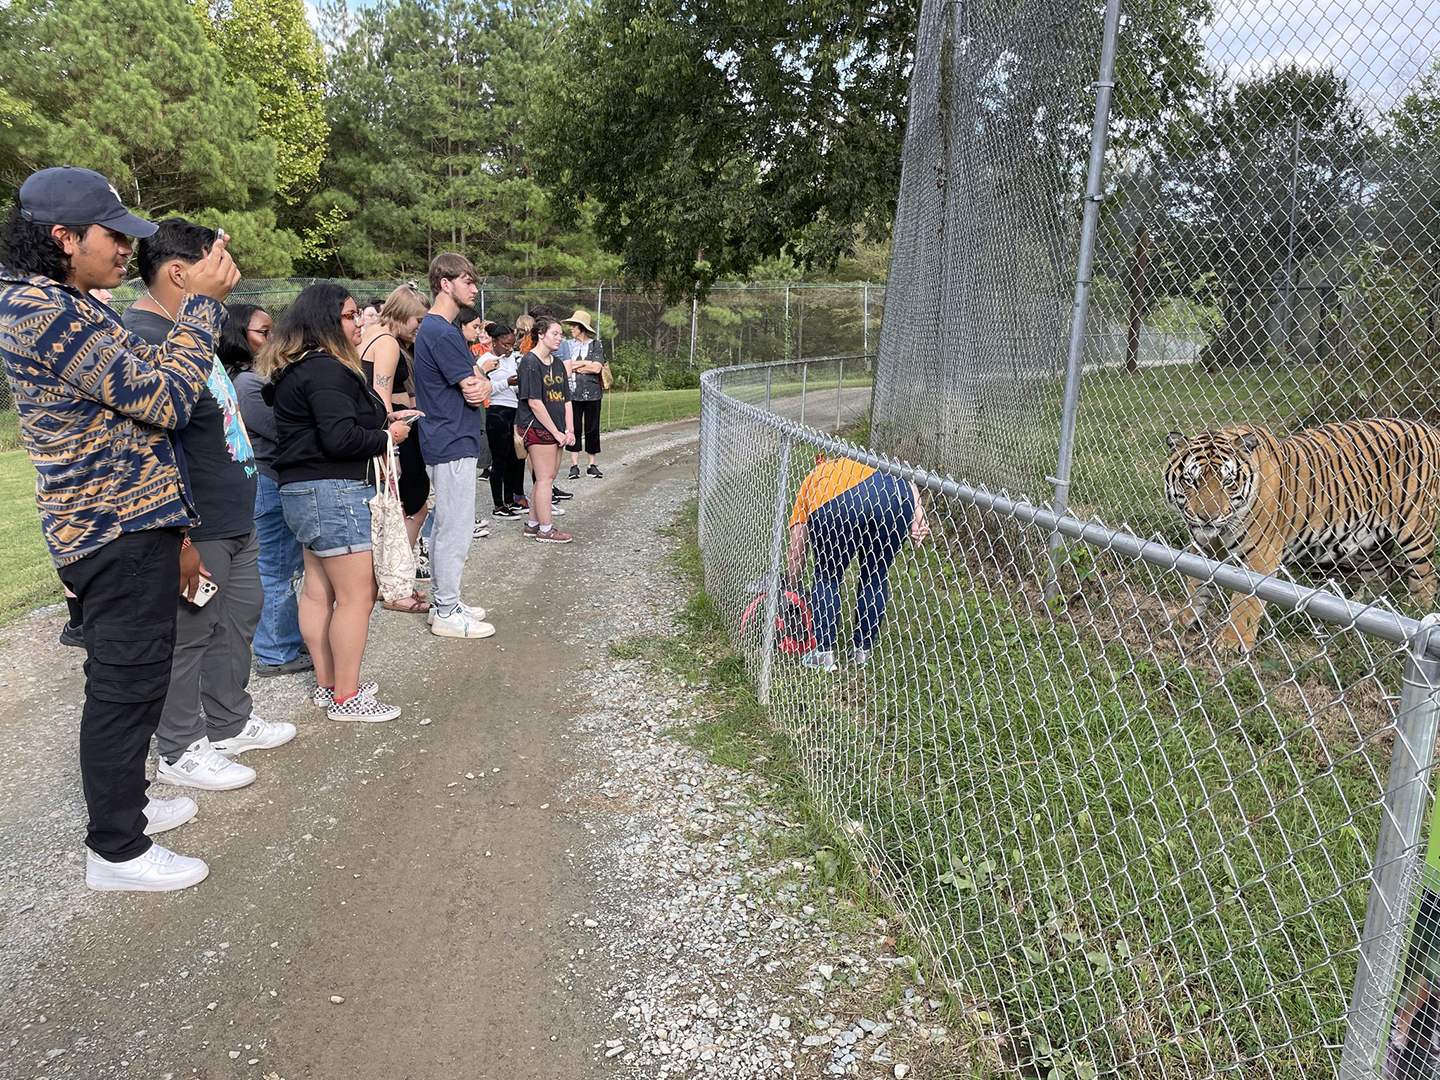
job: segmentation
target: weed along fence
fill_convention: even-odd
[[[864,361],[827,361],[713,370],[703,376],[699,515],[706,589],[753,673],[773,721],[792,740],[815,796],[965,1007],[969,1030],[954,1032],[998,1073],[1056,1077],[1435,1077],[1440,944],[1432,939],[1440,895],[1427,892],[1421,875],[1440,702],[1440,616],[1418,620],[1277,574],[1265,575],[904,464],[825,432],[864,420],[869,391],[846,376]],[[784,588],[791,508],[802,481],[820,457],[847,457],[919,487],[933,533],[923,544],[905,543],[888,574],[888,607],[867,663],[850,656],[861,555],[845,578],[834,672],[802,667],[792,648],[805,629]],[[1171,616],[1196,584],[1266,605],[1255,647],[1245,653],[1181,629]]]

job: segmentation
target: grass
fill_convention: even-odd
[[[651,423],[698,417],[700,412],[700,390],[696,388],[679,390],[648,390],[634,391],[612,390],[605,395],[601,418],[601,432],[615,431]]]

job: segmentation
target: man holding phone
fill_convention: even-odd
[[[91,889],[169,891],[193,885],[208,875],[208,865],[153,844],[149,835],[180,826],[197,812],[192,799],[146,800],[145,758],[168,688],[174,637],[182,536],[197,517],[181,477],[171,433],[187,421],[206,385],[224,313],[221,304],[241,277],[221,241],[188,271],[170,335],[154,346],[126,331],[111,311],[89,295],[122,283],[133,247],[130,237],[152,235],[157,226],[126,211],[115,189],[98,173],[68,166],[41,170],[23,182],[0,239],[0,348],[27,450],[38,472],[37,499],[43,534],[62,581],[83,602],[86,685],[80,732],[80,769],[89,816],[86,879]]]
[[[252,666],[252,645],[264,601],[254,509],[258,470],[231,380],[218,359],[212,361],[205,387],[187,421],[176,432],[180,463],[201,522],[190,530],[180,558],[181,591],[170,685],[157,730],[157,781],[205,790],[231,790],[254,783],[256,770],[231,758],[248,751],[280,746],[296,737],[294,724],[267,721],[255,715],[248,684]],[[174,327],[174,314],[183,297],[187,276],[218,240],[212,229],[178,218],[170,218],[138,244],[137,265],[147,292],[127,309],[121,319],[128,330],[154,345],[165,340]]]

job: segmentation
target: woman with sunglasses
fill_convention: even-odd
[[[274,409],[279,452],[274,462],[285,520],[304,548],[305,577],[299,605],[299,626],[313,658],[318,685],[311,700],[334,720],[376,722],[396,719],[402,710],[376,700],[377,684],[360,682],[360,670],[376,593],[371,540],[370,501],[376,493],[370,481],[370,459],[387,452],[387,432],[398,444],[411,433],[407,420],[390,415],[363,374],[357,347],[361,339],[360,308],[343,287],[324,281],[307,287],[281,316],[259,360],[258,370],[271,381],[265,391]]]

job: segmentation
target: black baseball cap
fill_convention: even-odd
[[[38,224],[53,225],[81,225],[98,224],[132,237],[145,238],[153,235],[159,226],[126,211],[115,187],[99,173],[69,165],[38,170],[26,179],[19,190],[19,203],[23,217]]]

